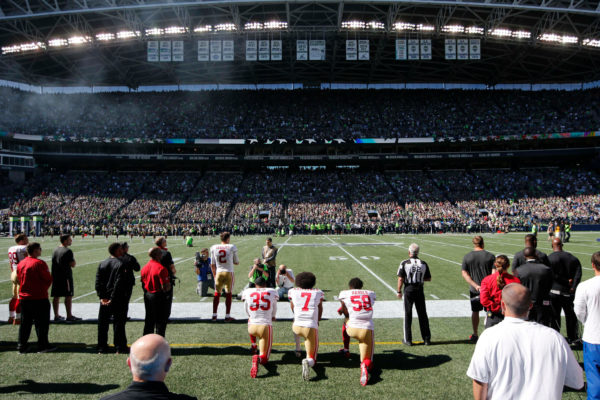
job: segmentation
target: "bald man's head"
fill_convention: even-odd
[[[557,251],[562,250],[563,246],[563,243],[561,239],[559,238],[554,238],[552,241],[552,246],[553,250]]]
[[[164,381],[166,374],[171,366],[171,354],[169,345],[162,336],[154,334],[150,334],[142,337],[133,344],[130,349],[130,355],[128,359],[128,364],[132,372],[134,381]]]
[[[536,251],[534,247],[526,247],[523,252],[524,257],[527,259],[535,259],[536,257]]]
[[[518,283],[511,283],[503,288],[502,293],[502,303],[501,303],[505,316],[519,318],[523,319],[527,318],[530,309],[532,305],[531,298],[531,294],[528,288]]]

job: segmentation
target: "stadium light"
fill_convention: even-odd
[[[264,23],[264,29],[270,29],[274,30],[281,29],[285,29],[289,28],[287,22],[283,21],[269,21]]]
[[[596,47],[600,47],[600,40],[598,39],[584,39],[581,43],[585,46]]]
[[[494,28],[490,33],[491,36],[502,37],[511,37],[512,33],[513,32],[509,29],[501,28]]]
[[[213,28],[212,27],[211,25],[205,25],[203,26],[199,26],[195,28],[194,27],[194,32],[196,33],[211,32]]]
[[[158,36],[163,34],[164,32],[164,30],[160,28],[151,28],[145,30],[145,35],[148,36]]]
[[[108,41],[113,40],[115,39],[115,35],[111,33],[99,33],[101,34],[96,34],[95,38],[99,41]]]
[[[475,26],[465,27],[465,33],[472,35],[483,35],[484,33],[484,29],[483,27]]]
[[[465,31],[465,27],[461,25],[446,25],[442,27],[441,31],[445,33],[462,33]]]
[[[538,39],[541,41],[557,43],[568,44],[575,44],[578,42],[578,38],[573,36],[564,35],[560,35],[552,33],[546,33],[541,35]]]
[[[237,29],[233,23],[222,23],[224,24],[219,24],[214,26],[215,31],[233,31]]]
[[[69,42],[65,39],[53,39],[48,41],[48,45],[51,47],[61,47],[68,46]]]
[[[169,26],[171,27],[164,28],[164,34],[170,35],[171,34],[182,34],[187,32],[187,28],[186,27],[176,26]]]
[[[531,32],[520,30],[518,31],[513,31],[512,34],[512,38],[517,39],[527,39],[531,38]]]
[[[116,33],[118,34],[116,35],[118,39],[127,39],[140,36],[140,32],[138,31],[121,31]]]
[[[72,36],[74,37],[70,37],[68,40],[69,45],[79,45],[87,43],[91,41],[91,38],[87,36]]]
[[[247,22],[244,26],[244,30],[262,30],[263,28],[263,24],[259,22]]]
[[[377,30],[384,30],[385,28],[385,27],[384,23],[377,21],[372,21],[367,23],[367,27],[370,29]]]
[[[419,24],[415,27],[417,31],[419,31],[430,32],[435,30],[435,27],[431,25]]]
[[[396,22],[394,25],[394,30],[399,31],[415,30],[415,25],[411,23],[401,22]]]
[[[343,21],[341,24],[341,28],[344,29],[365,29],[366,25],[364,21],[352,20],[350,21]]]

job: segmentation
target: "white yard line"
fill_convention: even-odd
[[[466,297],[464,298],[470,299],[470,296],[465,294],[461,294],[461,296]]]
[[[433,294],[430,294],[431,297],[436,300],[439,300],[439,297]]]
[[[86,297],[88,296],[96,293],[95,289],[94,291],[88,293],[83,295],[78,296],[73,298],[72,300],[77,300],[81,298]]]
[[[143,295],[142,297],[138,297],[138,298],[132,301],[135,303],[143,299]]]

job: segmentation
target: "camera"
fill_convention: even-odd
[[[280,272],[281,275],[285,275],[287,271],[285,270],[287,269],[281,269]]]

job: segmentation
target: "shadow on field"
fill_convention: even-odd
[[[386,350],[381,353],[375,355],[375,364],[382,369],[414,370],[419,369],[433,368],[448,362],[452,360],[452,358],[446,354],[433,354],[425,356],[417,355],[405,352],[401,350]]]
[[[263,367],[264,366],[260,366],[268,372],[265,374],[259,375],[258,374],[257,379],[262,379],[280,375],[277,371],[277,365],[273,363],[266,363],[268,364]],[[259,370],[259,374],[260,372],[262,370]]]
[[[13,385],[0,387],[0,393],[14,393],[23,392],[39,394],[57,393],[76,394],[93,394],[106,392],[118,388],[120,385],[112,384],[100,385],[92,383],[39,383],[32,380],[22,380],[19,385]]]
[[[249,347],[234,346],[222,347],[216,347],[205,346],[201,347],[192,347],[188,348],[182,347],[172,347],[171,352],[173,356],[187,356],[204,355],[208,356],[215,355],[213,356],[224,355],[237,355],[246,356],[250,357],[251,353],[250,352]]]

